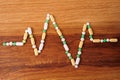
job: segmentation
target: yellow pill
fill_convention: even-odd
[[[29,33],[25,32],[23,38],[23,40],[26,40],[28,36],[28,34]]]
[[[85,23],[82,30],[83,30],[84,33],[86,31],[87,25]]]
[[[99,39],[93,39],[93,43],[100,43],[102,41]]]
[[[58,28],[57,32],[60,37],[62,34],[62,33]]]
[[[36,57],[38,55],[38,51],[37,48],[34,48],[34,53]]]
[[[50,15],[50,18],[52,22],[55,22],[55,20],[53,16],[54,15]]]
[[[88,31],[90,35],[93,35],[93,32],[91,28],[89,28]]]
[[[42,34],[42,40],[44,40],[46,36],[46,33],[44,31]]]
[[[118,42],[118,39],[114,38],[112,38],[111,37],[110,42]]]
[[[83,46],[83,41],[80,41],[79,46],[79,48],[82,48]]]
[[[75,66],[75,62],[74,59],[71,59],[71,63],[74,67]]]
[[[34,38],[31,38],[31,44],[34,45],[35,45],[35,41]]]

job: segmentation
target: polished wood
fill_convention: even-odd
[[[0,0],[0,56],[0,80],[120,80],[120,40],[116,43],[98,43],[96,44],[89,41],[89,36],[88,32],[87,32],[83,49],[83,53],[81,57],[81,63],[78,69],[75,69],[70,63],[66,55],[62,44],[51,22],[50,22],[46,41],[44,49],[40,55],[36,57],[33,50],[31,46],[30,40],[28,39],[26,44],[22,47],[8,47],[2,46],[2,43],[6,41],[22,41],[24,31],[28,26],[32,27],[37,46],[38,47],[40,42],[39,42],[41,38],[43,26],[47,13],[53,14],[55,17],[55,19],[59,26],[65,37],[71,52],[74,58],[76,57],[77,50],[79,43],[80,38],[83,24],[89,21],[91,25],[94,32],[94,38],[116,38],[120,39],[120,0]]]

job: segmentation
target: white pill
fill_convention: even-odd
[[[12,46],[12,42],[9,42],[9,45]]]
[[[43,40],[41,40],[42,45],[45,41]]]
[[[80,58],[77,58],[75,64],[77,64],[77,66],[80,62]]]
[[[48,23],[44,23],[44,28],[46,31],[48,27]]]
[[[83,35],[85,35],[85,32],[82,32]]]
[[[60,28],[56,27],[54,28],[57,30]]]
[[[7,41],[6,46],[9,46],[9,43]]]
[[[71,55],[72,54],[68,53],[67,56],[70,57]]]
[[[61,40],[62,42],[65,41],[65,38],[62,38]]]
[[[53,24],[56,24],[56,22],[53,22]]]
[[[23,42],[16,42],[16,46],[23,46]]]
[[[36,45],[32,45],[33,50],[35,47],[36,49]]]
[[[51,14],[47,13],[47,17],[50,17],[50,15]]]
[[[87,21],[86,25],[90,25],[89,21],[88,23]]]
[[[40,50],[42,50],[44,45],[45,44],[40,44],[39,49]]]
[[[101,39],[100,42],[103,43],[103,39]]]
[[[107,42],[111,41],[109,40],[111,39],[107,39]]]
[[[38,53],[41,53],[41,50],[38,50]]]
[[[93,41],[93,38],[90,38],[90,41]]]
[[[79,65],[75,64],[75,68],[78,68],[78,66]]]
[[[78,51],[78,54],[81,54],[81,51]]]
[[[67,44],[62,45],[64,46],[65,51],[69,51],[69,49],[67,45]]]
[[[27,29],[29,34],[32,34],[32,31],[30,27],[27,28],[29,29]]]
[[[84,38],[81,38],[81,41],[84,41]]]
[[[46,17],[46,20],[50,20],[50,17]]]

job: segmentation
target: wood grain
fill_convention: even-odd
[[[70,62],[66,56],[60,40],[51,22],[50,21],[45,47],[41,55],[35,57],[33,51],[31,47],[30,40],[26,40],[29,42],[22,47],[5,47],[1,45],[5,41],[21,41],[24,31],[28,26],[32,27],[35,36],[37,47],[39,46],[39,40],[41,39],[41,35],[45,18],[47,13],[50,13],[54,15],[58,24],[64,35],[70,48],[70,52],[71,52],[74,58],[76,57],[77,49],[79,41],[81,34],[83,24],[87,22],[87,21],[91,22],[91,25],[94,31],[94,37],[97,38],[107,38],[116,37],[120,39],[120,0],[65,0],[11,0],[0,0],[0,56],[0,80],[120,80],[120,41],[118,43],[114,43],[94,44],[89,41],[88,34],[88,32],[87,32],[85,44],[83,48],[83,53],[81,57],[82,58],[81,63],[78,69],[75,69],[75,68],[71,66]]]

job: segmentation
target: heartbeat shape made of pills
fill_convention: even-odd
[[[25,44],[28,37],[29,36],[31,41],[32,47],[34,50],[35,57],[36,55],[37,57],[39,53],[40,54],[43,49],[45,41],[47,29],[48,29],[48,25],[50,20],[50,18],[52,22],[54,27],[60,38],[63,44],[63,46],[65,50],[66,55],[67,55],[70,60],[72,65],[76,68],[78,68],[78,66],[80,62],[80,57],[82,53],[82,50],[84,42],[86,30],[88,29],[88,30],[90,37],[89,35],[90,41],[94,42],[92,43],[97,43],[112,42],[118,42],[118,39],[117,38],[113,38],[107,39],[109,38],[101,39],[94,39],[93,36],[93,31],[89,23],[87,21],[87,23],[83,25],[82,33],[78,48],[78,51],[76,57],[76,61],[74,60],[70,52],[69,53],[69,48],[65,39],[62,33],[58,27],[57,23],[55,21],[54,17],[52,15],[48,14],[47,13],[46,21],[45,19],[44,27],[40,43],[39,48],[38,50],[36,47],[36,46],[34,38],[32,31],[33,30],[29,27],[26,29],[24,34],[23,39],[21,42],[3,42],[3,46],[23,46]]]

